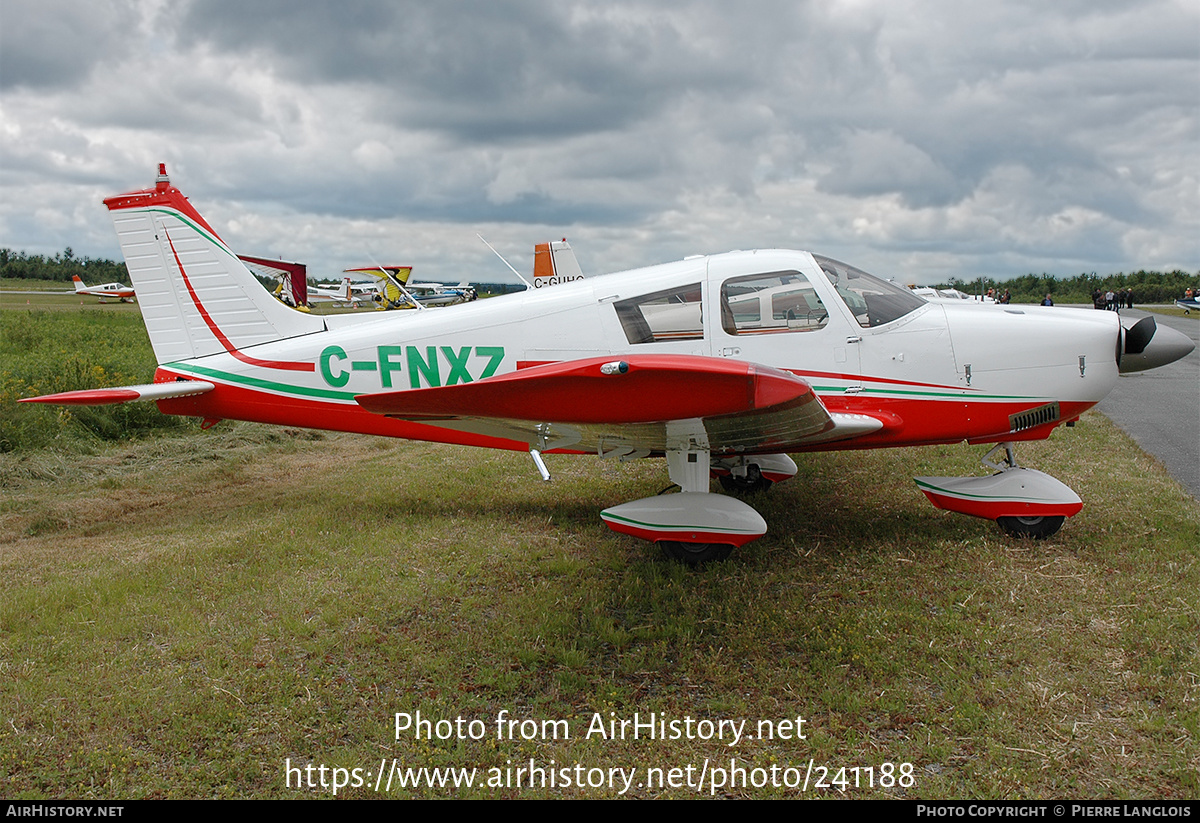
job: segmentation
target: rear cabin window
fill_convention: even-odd
[[[614,306],[628,340],[632,344],[703,338],[703,320],[701,306],[701,283],[690,285],[639,296],[615,302]]]
[[[825,327],[828,322],[828,312],[807,278],[796,270],[732,278],[723,284],[721,292],[722,327],[730,335],[815,331]]]

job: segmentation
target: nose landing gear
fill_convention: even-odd
[[[994,447],[982,460],[983,465],[998,471],[987,477],[917,477],[914,481],[936,507],[996,521],[999,528],[1011,537],[1045,539],[1058,532],[1066,519],[1082,509],[1082,501],[1074,491],[1056,479],[1040,471],[1021,467],[1016,463],[1011,442],[1003,442]],[[1000,462],[992,462],[993,455],[1002,450],[1005,454]]]

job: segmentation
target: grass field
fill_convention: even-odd
[[[606,530],[599,509],[655,493],[668,483],[663,460],[618,464],[587,457],[547,456],[554,482],[542,483],[527,455],[224,423],[206,432],[132,403],[103,418],[14,405],[19,395],[149,379],[154,364],[135,305],[15,311],[6,294],[0,319],[0,439],[11,444],[0,458],[0,795],[8,798],[303,797],[332,795],[333,768],[342,769],[338,797],[609,797],[1195,798],[1200,785],[1200,505],[1098,413],[1018,452],[1021,463],[1049,471],[1080,492],[1086,507],[1055,538],[1038,544],[1004,539],[992,524],[934,510],[911,482],[914,475],[977,474],[984,446],[799,455],[799,476],[754,500],[771,531],[724,562],[695,571],[664,560],[653,546]],[[476,769],[474,786],[430,785],[375,791],[375,775],[399,767]],[[668,738],[605,738],[593,723],[645,719],[667,720]],[[555,785],[513,785],[530,762],[557,775]],[[420,739],[395,719],[416,714],[434,723]],[[743,733],[736,741],[696,737],[711,728]]]
[[[122,303],[113,299],[102,303],[95,296],[80,296],[68,291],[29,288],[26,292],[6,291],[0,294],[0,308],[7,310],[17,309],[21,310],[65,312],[77,311],[119,313],[129,313],[140,316],[137,305],[133,303]]]
[[[0,282],[0,308],[39,311],[53,311],[58,312],[80,310],[140,314],[136,303],[122,303],[116,300],[107,300],[102,303],[96,296],[78,296],[68,288],[64,290],[63,284],[44,281],[27,281],[5,280]],[[369,308],[358,309],[335,307],[329,304],[320,304],[312,311],[317,314],[326,314],[358,311],[362,312],[374,310]]]
[[[698,792],[682,782],[736,761],[749,784],[702,789],[719,797],[1175,798],[1200,794],[1199,508],[1162,470],[1101,416],[1089,414],[1078,427],[1019,450],[1023,463],[1053,470],[1088,503],[1057,537],[1042,544],[1004,540],[992,524],[932,510],[909,478],[915,474],[972,473],[981,448],[955,447],[802,456],[798,477],[756,501],[772,530],[725,562],[696,571],[665,561],[651,545],[608,532],[596,514],[601,507],[655,492],[667,483],[661,460],[622,466],[584,457],[548,456],[554,482],[542,484],[526,455],[237,425],[104,447],[89,455],[38,452],[0,455],[0,707],[0,777],[5,797],[267,797],[329,795],[333,789],[298,789],[284,765],[355,769],[365,786],[339,788],[338,796],[372,797],[379,766],[474,768],[502,786],[393,788],[389,796],[528,797],[618,796],[622,786],[513,788],[511,768],[639,769],[626,797],[689,797]],[[586,734],[597,714],[604,720],[745,720],[750,740],[608,739]],[[396,729],[395,714],[480,722],[483,739],[420,739]],[[780,782],[812,774],[809,789],[754,785],[775,767]],[[759,721],[793,721],[778,729],[791,739],[760,739]],[[529,724],[496,739],[500,713]]]
[[[1185,312],[1185,310],[1176,306],[1145,306],[1144,310],[1155,313],[1179,317],[1187,316],[1200,320],[1200,312]]]

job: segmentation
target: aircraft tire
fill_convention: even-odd
[[[746,477],[740,478],[732,474],[717,476],[722,487],[726,492],[734,494],[754,494],[767,491],[772,486],[772,481],[761,475],[757,465],[750,465]]]
[[[1000,529],[1008,536],[1018,538],[1045,539],[1057,533],[1065,522],[1065,516],[1041,516],[1039,517],[1003,517],[997,518],[996,522]]]
[[[710,543],[693,543],[663,540],[658,542],[667,555],[673,559],[695,566],[727,559],[734,547],[728,544]]]

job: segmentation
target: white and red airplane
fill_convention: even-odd
[[[90,287],[86,286],[80,276],[76,275],[72,277],[75,293],[80,295],[97,296],[101,302],[105,302],[105,298],[116,298],[123,302],[129,302],[135,299],[135,288],[119,283],[111,283]]]
[[[1147,318],[1125,331],[1115,313],[1035,307],[1004,307],[925,302],[907,290],[832,259],[800,251],[764,250],[695,257],[629,272],[596,276],[471,303],[449,312],[316,316],[293,312],[267,294],[161,169],[157,187],[106,199],[140,302],[159,367],[151,385],[81,391],[29,399],[36,402],[94,404],[153,398],[163,412],[214,420],[225,418],[527,451],[546,480],[543,452],[588,453],[621,460],[665,455],[670,478],[682,492],[626,502],[600,513],[611,529],[661,543],[670,555],[693,563],[714,559],[766,533],[766,522],[747,502],[709,492],[712,474],[736,492],[760,489],[796,474],[788,453],[967,442],[995,445],[1005,458],[988,477],[916,479],[920,487],[938,507],[996,520],[1007,533],[1045,538],[1083,506],[1070,488],[1046,474],[1016,465],[1013,442],[1042,439],[1104,398],[1121,373],[1164,365],[1192,351],[1190,339]]]

